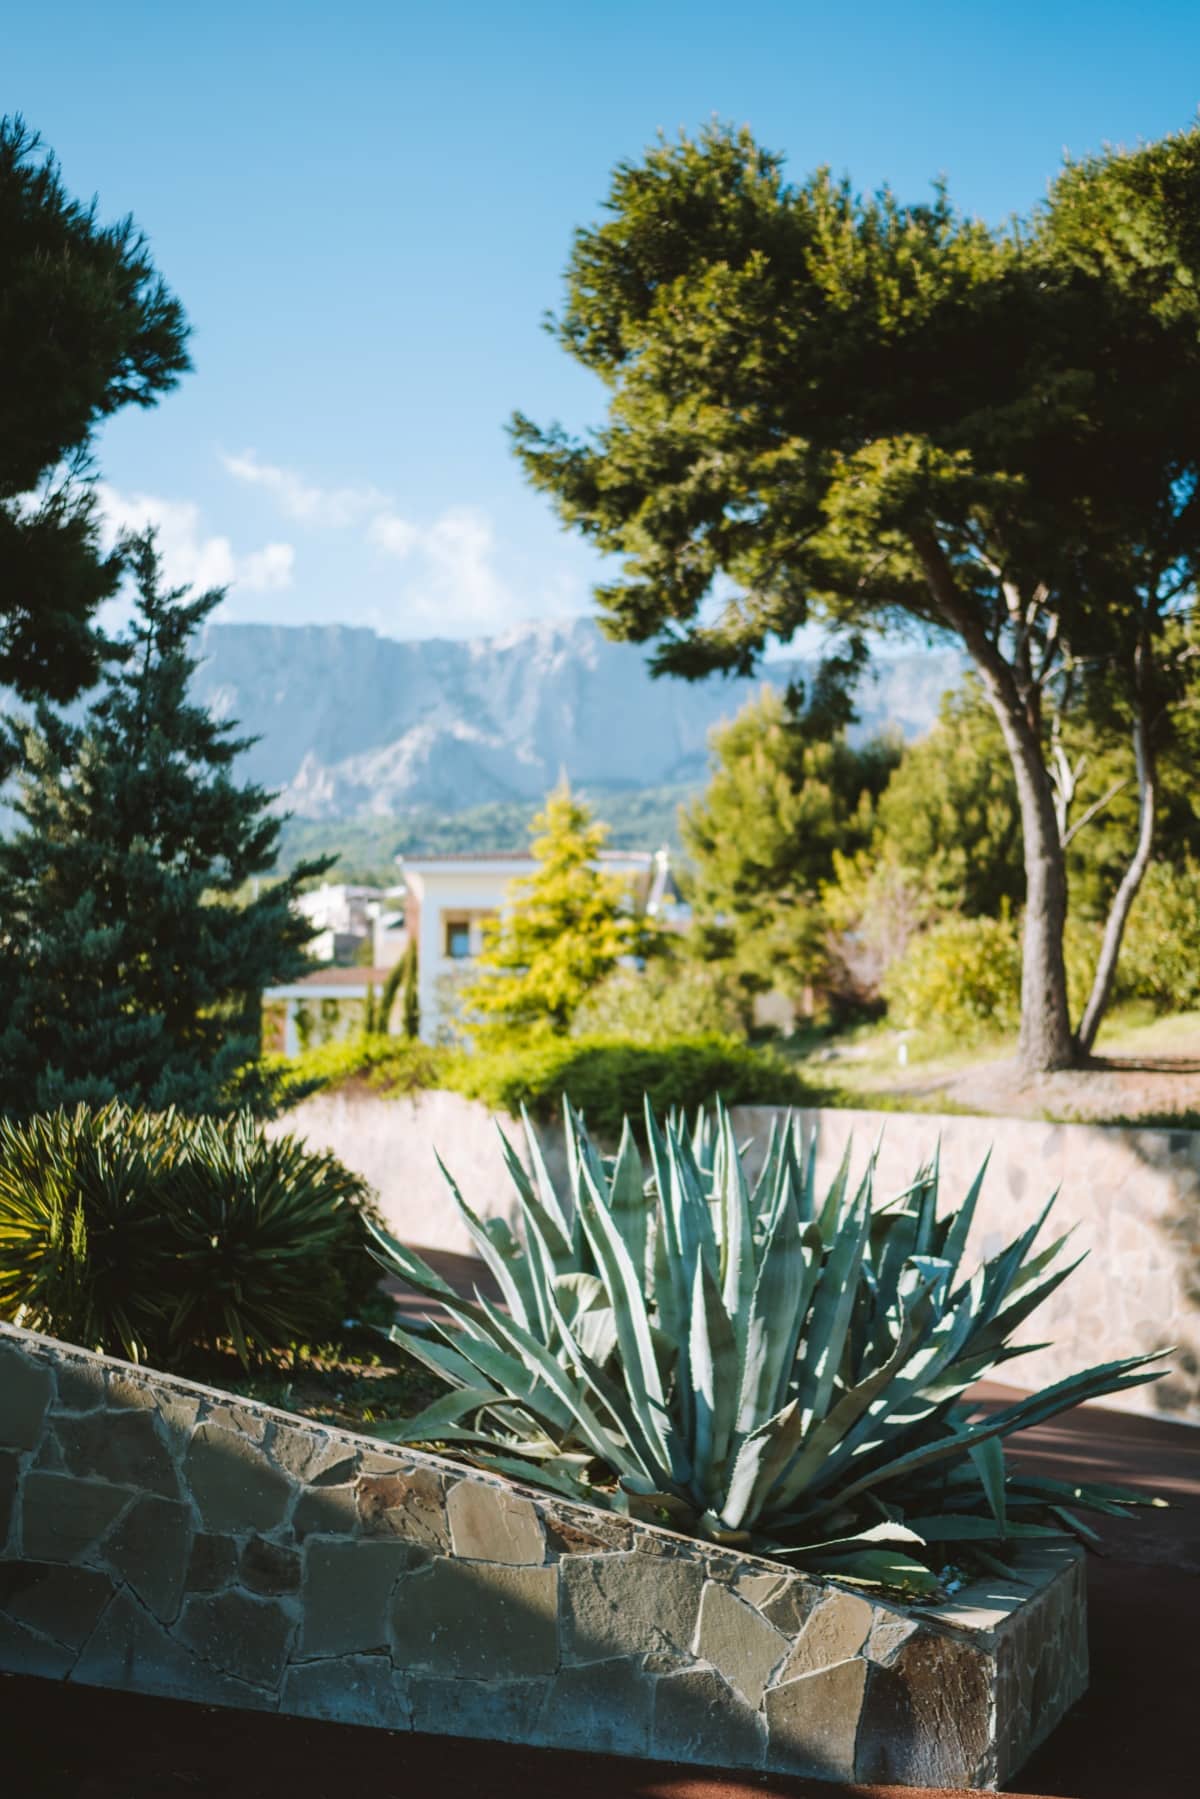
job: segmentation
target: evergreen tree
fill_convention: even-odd
[[[617,568],[597,593],[608,635],[654,646],[654,669],[693,678],[719,668],[749,672],[764,649],[817,618],[850,639],[899,626],[958,641],[973,663],[1004,740],[1019,805],[1025,863],[1020,1060],[1032,1072],[1077,1065],[1089,1055],[1108,1000],[1124,923],[1153,851],[1159,765],[1177,728],[1187,666],[1175,655],[1182,620],[1194,622],[1200,565],[1200,127],[1067,165],[1031,218],[994,229],[956,211],[940,189],[926,203],[903,205],[888,191],[864,199],[823,170],[796,184],[748,132],[713,127],[616,167],[601,222],[575,233],[557,336],[604,387],[607,417],[583,435],[514,418],[515,447],[530,478]],[[1056,768],[1043,727],[1057,695],[1074,685],[1106,710],[1129,742],[1138,815],[1128,863],[1114,892],[1088,1002],[1074,1024],[1066,990],[1067,857]]]
[[[155,270],[145,240],[130,219],[103,227],[93,204],[84,206],[65,192],[56,163],[20,118],[0,120],[0,508],[0,681],[27,697],[67,701],[97,679],[104,644],[91,625],[96,608],[118,587],[122,560],[103,546],[95,505],[90,454],[95,432],[105,419],[127,406],[149,407],[187,371],[187,325],[181,308]]]
[[[543,811],[533,820],[532,852],[537,865],[532,874],[510,885],[511,906],[488,930],[477,977],[461,991],[463,1012],[474,1035],[481,1040],[520,1030],[565,1033],[581,1000],[626,956],[644,947],[650,932],[627,911],[622,881],[596,866],[608,829],[592,819],[589,808],[573,795],[565,779],[549,794]]]
[[[707,790],[680,818],[684,843],[694,862],[693,901],[702,956],[724,962],[748,992],[777,988],[794,996],[824,972],[826,929],[819,889],[832,877],[834,853],[853,854],[871,837],[874,804],[899,755],[890,745],[850,746],[839,728],[827,737],[828,719],[799,712],[794,700],[767,686],[731,722],[712,733],[713,772]]]
[[[291,905],[300,882],[328,866],[311,862],[249,899],[244,889],[272,867],[280,826],[261,787],[236,784],[231,768],[248,743],[188,700],[193,638],[223,594],[164,591],[152,533],[123,547],[137,589],[134,617],[108,682],[78,723],[39,706],[34,722],[9,725],[8,736],[26,770],[15,805],[23,824],[0,850],[0,1106],[11,1113],[116,1096],[130,1103],[198,1112],[269,1099],[257,1072],[263,988],[299,974],[310,927]]]
[[[416,940],[410,939],[405,952],[404,962],[402,1012],[403,1035],[410,1040],[417,1040],[420,1032],[420,1011],[418,977],[418,953]]]

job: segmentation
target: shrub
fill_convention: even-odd
[[[419,1041],[375,1035],[330,1042],[304,1050],[298,1056],[269,1055],[263,1059],[267,1075],[276,1085],[280,1105],[285,1109],[297,1104],[312,1091],[360,1079],[383,1092],[406,1093],[443,1084],[450,1059],[444,1049],[428,1046]]]
[[[619,968],[581,1002],[571,1026],[572,1036],[620,1038],[630,1043],[661,1044],[680,1037],[707,1034],[736,1035],[741,1023],[741,1007],[726,983],[705,966],[655,957],[642,969]]]
[[[887,972],[882,983],[890,1019],[901,1028],[951,1032],[966,1040],[989,1032],[1015,1029],[1019,1022],[1021,953],[1018,924],[1010,918],[954,918],[947,919],[912,939],[905,951]]]
[[[1146,875],[1127,924],[1119,970],[1122,986],[1130,996],[1150,1000],[1159,1011],[1170,1012],[1200,1009],[1200,864],[1189,857],[1180,867],[1153,863]]]
[[[362,1182],[329,1156],[310,1152],[289,1136],[271,1142],[248,1116],[220,1120],[135,1112],[115,1102],[97,1111],[84,1107],[34,1117],[22,1125],[0,1121],[0,1314],[89,1348],[170,1365],[197,1348],[231,1344],[243,1361],[336,1334],[348,1305],[366,1294],[371,1284],[361,1251],[367,1198]]]
[[[793,1104],[816,1098],[783,1058],[728,1036],[710,1033],[679,1037],[669,1042],[638,1044],[614,1037],[543,1038],[514,1049],[483,1050],[458,1056],[449,1072],[449,1083],[468,1096],[514,1115],[523,1107],[544,1116],[558,1109],[565,1094],[601,1135],[619,1135],[626,1114],[640,1114],[643,1094],[658,1112],[679,1108],[694,1111],[718,1093],[726,1104]]]
[[[379,1260],[444,1306],[455,1327],[422,1341],[395,1327],[390,1335],[451,1388],[416,1419],[384,1429],[392,1440],[455,1442],[477,1463],[618,1511],[648,1515],[701,1538],[740,1545],[847,1578],[933,1593],[946,1553],[993,1557],[1012,1541],[1077,1528],[1064,1502],[1118,1512],[1125,1495],[1005,1471],[1002,1438],[1082,1401],[1156,1378],[1145,1355],[1091,1369],[1033,1396],[982,1415],[964,1395],[984,1374],[1021,1353],[1009,1336],[1070,1271],[1061,1240],[1037,1253],[1035,1226],[965,1279],[960,1267],[983,1172],[958,1211],[939,1216],[937,1166],[919,1169],[910,1188],[883,1207],[873,1204],[871,1169],[855,1191],[843,1166],[821,1202],[815,1194],[813,1145],[792,1122],[771,1138],[760,1180],[752,1187],[729,1116],[660,1127],[647,1107],[648,1168],[627,1125],[615,1160],[604,1160],[569,1105],[570,1191],[555,1189],[530,1132],[531,1177],[509,1149],[522,1223],[519,1239],[495,1217],[482,1224],[453,1190],[462,1218],[504,1293],[507,1308],[462,1300],[418,1257],[376,1228]]]

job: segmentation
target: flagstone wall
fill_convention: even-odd
[[[1019,1580],[966,1590],[944,1608],[909,1612],[754,1559],[510,1484],[431,1455],[390,1448],[188,1383],[0,1326],[0,1668],[57,1679],[377,1726],[855,1780],[990,1786],[1007,1778],[1082,1690],[1087,1676],[1082,1567],[1076,1550],[1052,1545],[1022,1562]]]
[[[1053,1192],[1060,1193],[1042,1241],[1073,1227],[1083,1265],[1028,1321],[1019,1336],[1048,1346],[1012,1365],[1007,1378],[1024,1388],[1053,1384],[1084,1366],[1173,1345],[1168,1378],[1117,1397],[1121,1408],[1200,1424],[1200,1132],[1057,1124],[1014,1119],[827,1110],[800,1114],[817,1133],[819,1180],[830,1179],[850,1138],[858,1170],[879,1142],[878,1189],[882,1196],[902,1189],[940,1142],[944,1194],[958,1204],[986,1153],[992,1156],[967,1255],[987,1256],[1033,1222]],[[415,1245],[472,1253],[471,1241],[450,1200],[434,1154],[440,1152],[476,1212],[517,1222],[517,1210],[498,1145],[497,1122],[483,1106],[451,1092],[396,1099],[344,1092],[313,1096],[272,1128],[297,1131],[315,1148],[329,1149],[374,1185],[395,1234]],[[736,1107],[738,1131],[760,1157],[776,1108]],[[552,1172],[566,1177],[561,1132],[550,1126],[542,1135]],[[519,1148],[521,1126],[504,1117],[498,1121]]]

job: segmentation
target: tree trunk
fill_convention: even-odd
[[[1133,738],[1139,797],[1139,828],[1135,853],[1118,888],[1108,915],[1092,987],[1078,1032],[1079,1048],[1084,1055],[1090,1054],[1110,998],[1122,940],[1129,914],[1151,859],[1156,808],[1156,779],[1143,706],[1139,706],[1135,715]]]
[[[1009,741],[1021,810],[1026,887],[1022,958],[1021,1015],[1018,1058],[1024,1072],[1041,1073],[1070,1068],[1078,1062],[1078,1048],[1071,1032],[1063,944],[1067,907],[1065,855],[1059,838],[1050,784],[1039,752],[1031,757]]]
[[[1013,767],[1021,815],[1026,888],[1022,965],[1021,1012],[1018,1058],[1024,1073],[1053,1072],[1078,1065],[1079,1053],[1070,1025],[1063,946],[1067,904],[1066,863],[1055,810],[1053,789],[1042,750],[1035,700],[1024,703],[1014,672],[959,596],[948,560],[932,531],[920,530],[911,537],[939,610],[970,652],[999,723]]]

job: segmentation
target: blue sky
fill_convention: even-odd
[[[62,0],[5,18],[0,110],[21,111],[55,149],[74,192],[98,195],[104,217],[134,213],[193,322],[195,372],[153,412],[113,420],[99,446],[106,502],[115,521],[156,520],[176,578],[231,584],[227,619],[366,624],[395,636],[490,634],[523,619],[586,612],[597,559],[559,529],[544,500],[524,488],[503,431],[512,408],[578,426],[599,415],[598,393],[539,327],[557,300],[573,227],[595,217],[614,161],[637,154],[659,129],[696,128],[713,115],[749,125],[800,176],[823,161],[867,189],[887,181],[907,199],[944,173],[959,205],[993,219],[1032,206],[1063,157],[1188,125],[1200,101],[1200,7],[1192,0],[1007,0],[824,5],[763,0],[749,12],[700,0],[654,4],[389,5],[213,0],[208,6]]]

